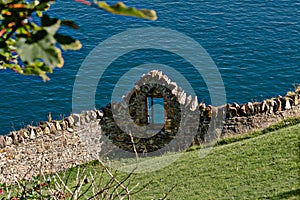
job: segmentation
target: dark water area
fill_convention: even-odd
[[[227,102],[234,102],[242,103],[250,101],[259,101],[263,99],[279,95],[283,95],[294,88],[293,84],[300,83],[300,23],[300,3],[296,1],[263,1],[253,0],[240,1],[185,0],[143,1],[132,0],[123,2],[128,5],[134,5],[140,8],[151,8],[157,11],[158,21],[150,21],[113,15],[100,10],[72,1],[57,1],[49,12],[51,16],[66,19],[74,19],[80,27],[79,31],[65,28],[60,32],[70,34],[81,41],[83,45],[82,50],[62,52],[65,59],[65,66],[61,69],[55,69],[54,73],[50,75],[51,80],[45,83],[39,77],[24,77],[9,71],[0,71],[0,93],[1,97],[0,106],[0,134],[6,134],[12,130],[21,128],[28,124],[35,124],[46,119],[48,112],[52,113],[53,118],[59,119],[72,113],[72,94],[77,72],[87,55],[99,44],[114,35],[133,28],[154,27],[162,27],[177,31],[195,40],[207,51],[220,71],[226,92]],[[210,102],[209,92],[204,81],[191,64],[179,56],[171,53],[155,49],[147,50],[142,49],[127,53],[114,61],[104,73],[97,87],[95,104],[98,108],[111,101],[111,94],[115,85],[122,76],[132,68],[142,64],[153,63],[160,63],[175,69],[188,80],[198,97],[199,101]],[[107,1],[111,4],[118,1]]]

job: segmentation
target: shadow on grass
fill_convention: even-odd
[[[272,197],[268,197],[267,199],[275,200],[288,199],[292,197],[300,197],[300,189],[297,189],[293,190],[281,193],[277,195]]]

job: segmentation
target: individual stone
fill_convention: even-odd
[[[204,111],[206,107],[205,103],[201,102],[199,105],[199,109],[200,111]],[[229,105],[230,105],[230,104],[229,103]]]
[[[171,82],[168,87],[171,91],[173,95],[177,96],[178,92],[178,86],[175,82]]]
[[[266,100],[269,107],[268,113],[273,114],[274,110],[274,106],[276,110],[275,104],[276,106],[276,101],[272,99],[268,99]]]
[[[289,110],[293,107],[291,107],[290,98],[286,97],[284,97],[285,104],[283,105],[285,105],[284,108],[285,110]]]
[[[141,85],[143,85],[148,82],[152,79],[152,75],[148,73],[149,74],[146,74],[143,78],[143,80],[140,80]]]
[[[237,117],[238,115],[238,108],[234,107],[230,107],[228,108],[230,115],[229,114],[230,118]]]
[[[74,122],[75,127],[76,126],[80,126],[80,115],[78,114],[72,114],[72,115]]]
[[[275,98],[271,98],[273,99],[270,99],[270,104],[269,102],[270,106],[270,112],[276,114],[278,111],[279,106]]]
[[[43,133],[47,135],[48,134],[50,134],[50,130],[48,126],[44,128]]]
[[[260,102],[254,102],[252,103],[254,110],[253,116],[254,115],[261,113],[260,112]]]
[[[282,110],[282,100],[281,102],[282,97],[280,95],[275,99],[277,106],[277,112],[283,111]]]
[[[49,131],[53,133],[57,130],[56,129],[55,125],[51,122],[47,122],[47,127],[51,130]]]
[[[16,131],[13,131],[11,137],[12,135],[13,143],[14,145],[15,143],[15,145],[19,143],[18,140],[18,136]]]
[[[163,77],[167,83],[168,85],[172,82],[171,81],[168,77],[169,76],[165,75]]]
[[[246,114],[249,116],[254,114],[254,107],[252,102],[248,102],[246,105]]]
[[[62,129],[60,125],[59,121],[53,121],[53,122],[55,126],[56,130],[61,131]]]
[[[9,146],[13,144],[13,139],[12,138],[8,136],[4,136],[5,140],[5,146]]]
[[[242,105],[241,105],[238,111],[240,117],[241,116],[246,116],[247,112],[246,111],[246,105],[244,104]]]
[[[92,110],[90,116],[91,120],[94,121],[97,119],[97,115],[96,111]],[[124,108],[125,104],[125,103],[121,103],[121,104]]]
[[[190,108],[191,111],[196,111],[196,110],[198,106],[198,101],[197,96],[195,96],[194,100],[192,100]]]
[[[179,95],[178,100],[178,102],[182,105],[184,105],[186,101],[186,94],[183,90]]]
[[[18,143],[24,143],[25,139],[21,134],[18,134]]]
[[[192,96],[190,95],[186,98],[185,105],[187,108],[190,104],[192,100]]]
[[[35,129],[34,127],[34,130],[36,134],[37,137],[41,136],[42,134],[43,136],[43,132],[41,128],[40,127],[36,127]]]
[[[153,70],[148,73],[151,77],[155,77],[158,73],[158,70]]]
[[[299,105],[299,100],[300,96],[299,98],[300,95],[295,95],[294,100],[294,104],[295,106]]]
[[[62,130],[66,130],[67,128],[67,124],[65,120],[62,120],[60,123],[60,125]]]
[[[157,76],[158,76],[158,80],[162,79],[163,78],[163,74],[162,71],[158,71]]]
[[[235,115],[239,117],[240,115],[240,105],[237,103],[235,102],[232,104],[232,108],[235,108],[237,112],[237,115]]]
[[[86,124],[85,117],[81,117],[80,124],[81,126]]]
[[[67,127],[67,131],[71,133],[75,132],[74,131],[74,129],[72,128]]]
[[[237,108],[237,109],[241,107],[240,106],[238,103],[234,102],[232,105],[232,107]]]
[[[30,133],[29,138],[32,140],[36,138],[36,136],[33,128],[30,128]]]
[[[212,106],[208,105],[205,109],[205,117],[209,119],[211,119],[212,115]]]
[[[66,120],[68,123],[68,127],[72,127],[74,124],[74,120],[72,116],[70,116],[66,118]]]
[[[0,149],[4,148],[6,145],[5,137],[4,136],[0,136]]]
[[[19,133],[24,139],[29,138],[28,130],[24,129],[23,129],[19,131]]]
[[[268,105],[266,100],[264,100],[261,102],[260,111],[262,113],[267,113],[269,110],[269,105]]]
[[[91,120],[88,114],[87,116],[86,114],[85,119],[86,123],[89,123]]]

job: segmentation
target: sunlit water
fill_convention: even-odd
[[[240,103],[259,100],[273,96],[282,95],[293,88],[293,83],[300,83],[300,36],[300,4],[295,1],[286,0],[280,1],[260,1],[256,0],[248,1],[209,1],[201,0],[161,1],[157,0],[151,1],[139,0],[125,1],[126,4],[155,9],[158,14],[158,20],[153,22],[144,20],[111,15],[95,8],[91,8],[73,1],[60,1],[52,6],[51,16],[75,20],[81,29],[75,31],[67,28],[62,30],[81,40],[83,47],[80,51],[72,51],[64,52],[65,66],[61,69],[56,70],[50,75],[51,81],[44,83],[37,77],[24,77],[9,71],[1,71],[0,105],[1,109],[0,116],[1,134],[5,134],[14,129],[18,129],[28,124],[35,124],[39,121],[46,120],[47,113],[52,112],[53,118],[60,118],[72,112],[72,94],[73,86],[78,69],[89,52],[101,42],[114,35],[130,28],[151,27],[162,27],[172,29],[191,37],[205,48],[216,64],[222,76],[226,91],[227,101],[231,102],[235,101]],[[120,57],[107,70],[99,83],[96,95],[96,107],[101,107],[110,101],[112,90],[120,77],[132,68],[145,63],[160,63],[171,67],[183,74],[192,86],[198,96],[199,101],[210,102],[209,94],[204,81],[190,64],[180,57],[160,50],[137,50]],[[109,1],[110,4],[118,1]]]

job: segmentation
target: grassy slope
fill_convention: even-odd
[[[177,185],[173,191],[168,195],[168,199],[267,199],[282,199],[286,198],[293,199],[298,199],[300,196],[300,182],[299,177],[300,161],[299,157],[300,153],[299,144],[300,125],[295,126],[283,129],[250,139],[226,145],[216,147],[204,158],[199,158],[199,151],[193,151],[185,153],[181,158],[171,165],[161,170],[151,173],[140,174],[136,175],[135,182],[145,183],[152,179],[154,182],[141,192],[135,195],[133,199],[156,199],[169,190],[172,186]]]
[[[263,133],[257,133],[224,140],[221,145],[214,147],[206,157],[200,158],[200,150],[190,149],[190,151],[185,153],[176,161],[167,167],[151,173],[137,174],[130,178],[132,187],[137,183],[144,185],[152,179],[152,183],[139,193],[133,195],[133,199],[159,199],[172,188],[176,185],[173,191],[168,194],[167,199],[273,199],[300,199],[300,124],[261,135]],[[72,182],[76,176],[77,168],[72,168],[65,173],[69,175],[68,185],[75,185]],[[83,165],[90,169],[96,169],[101,174],[102,168],[95,162]],[[159,157],[157,163],[175,155],[170,154]],[[128,174],[118,172],[116,177],[120,180]],[[108,180],[105,176],[101,178]]]

